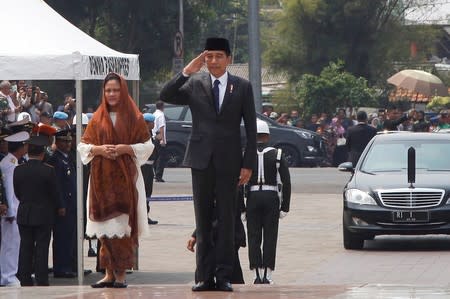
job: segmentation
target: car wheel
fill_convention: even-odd
[[[364,243],[364,238],[355,234],[350,232],[344,224],[343,227],[343,239],[344,247],[345,249],[354,250],[358,250],[363,249]]]
[[[169,167],[180,167],[183,161],[185,152],[183,148],[179,146],[175,145],[168,145],[166,150],[167,158],[167,162],[166,166]]]
[[[296,149],[292,146],[288,145],[280,145],[276,147],[283,149],[282,150],[282,154],[288,165],[288,167],[292,167],[299,166],[301,163],[300,159],[300,155]]]

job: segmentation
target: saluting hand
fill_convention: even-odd
[[[184,74],[189,75],[190,75],[197,72],[201,69],[205,62],[205,57],[208,51],[203,51],[203,52],[191,61],[190,62],[187,66],[184,67],[183,72]]]

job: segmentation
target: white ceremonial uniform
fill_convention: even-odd
[[[154,148],[151,137],[146,143],[132,144],[131,145],[135,155],[134,160],[138,174],[136,184],[136,188],[138,192],[138,205],[137,209],[138,231],[138,236],[145,236],[148,232],[148,226],[146,210],[146,197],[143,176],[141,171],[141,167],[148,159]],[[87,236],[100,238],[102,235],[110,238],[115,237],[119,237],[130,236],[131,232],[131,228],[128,223],[129,222],[129,218],[128,214],[123,214],[105,221],[98,222],[93,221],[87,216],[86,234]],[[83,164],[88,164],[93,158],[90,152],[93,145],[80,142],[77,147],[79,153]],[[87,211],[87,215],[89,215],[90,180],[89,178],[88,191],[87,190],[88,198],[86,206]],[[115,113],[110,113],[113,124],[115,124],[116,117]]]
[[[16,219],[19,202],[14,193],[13,178],[14,169],[18,164],[17,158],[10,153],[0,161],[0,169],[1,169],[8,207],[7,214],[1,218],[1,234],[0,257],[0,267],[1,271],[0,280],[0,285],[12,286],[16,286],[20,285],[20,281],[17,279],[16,275],[18,268],[18,264],[20,244],[20,236]],[[7,217],[15,217],[12,222],[6,221]]]

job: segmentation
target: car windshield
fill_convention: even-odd
[[[366,156],[361,167],[361,171],[368,172],[379,172],[402,171],[407,169],[407,157],[409,147],[414,147],[416,151],[416,169],[422,169],[428,171],[450,171],[450,141],[439,140],[435,141],[423,140],[418,141],[400,141],[386,143],[384,142],[376,143],[371,147]]]

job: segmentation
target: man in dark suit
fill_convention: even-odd
[[[64,204],[66,211],[65,216],[58,216],[55,221],[55,225],[53,229],[53,269],[55,278],[73,278],[77,275],[73,271],[73,265],[77,255],[75,250],[77,227],[76,182],[76,174],[75,161],[71,158],[70,154],[72,138],[71,133],[69,129],[62,129],[55,133],[55,141],[56,149],[53,154],[48,163],[54,167],[57,177],[57,188],[59,188],[60,201]]]
[[[371,139],[377,134],[377,130],[371,126],[367,124],[368,117],[366,111],[359,111],[357,114],[357,118],[358,124],[349,128],[347,132],[346,146],[349,152],[349,159],[352,163],[355,167],[364,149]]]
[[[401,111],[394,105],[390,105],[387,109],[386,118],[384,121],[383,125],[383,129],[385,130],[392,131],[398,131],[398,126],[409,119],[411,119],[415,113],[414,110],[410,110],[409,112],[402,115]]]
[[[38,286],[48,286],[48,254],[51,235],[51,228],[57,214],[62,215],[66,212],[59,201],[56,182],[56,174],[54,168],[42,162],[45,151],[44,146],[49,145],[49,138],[44,135],[31,137],[28,149],[29,161],[20,165],[15,169],[13,179],[14,191],[20,203],[18,208],[17,217],[21,241],[20,246],[18,271],[17,275],[20,281],[22,286],[32,286],[33,282],[31,277],[33,266],[33,252],[34,254],[34,266],[36,282]]]
[[[196,258],[199,283],[193,286],[192,291],[206,291],[216,289],[222,291],[232,291],[231,280],[235,247],[234,224],[238,186],[247,183],[252,173],[252,169],[256,161],[256,115],[251,84],[246,80],[229,74],[225,69],[232,60],[228,40],[221,38],[207,38],[205,51],[195,58],[178,74],[163,87],[160,96],[161,100],[174,104],[189,105],[192,113],[192,131],[185,155],[184,164],[192,169],[193,196],[197,234],[197,251]],[[217,217],[217,238],[214,247],[212,243],[212,229],[214,202],[216,199]],[[242,155],[240,127],[242,118],[245,125],[247,140],[243,157]],[[210,73],[197,73],[205,63]],[[215,259],[212,263],[207,255],[213,249],[215,253]]]

